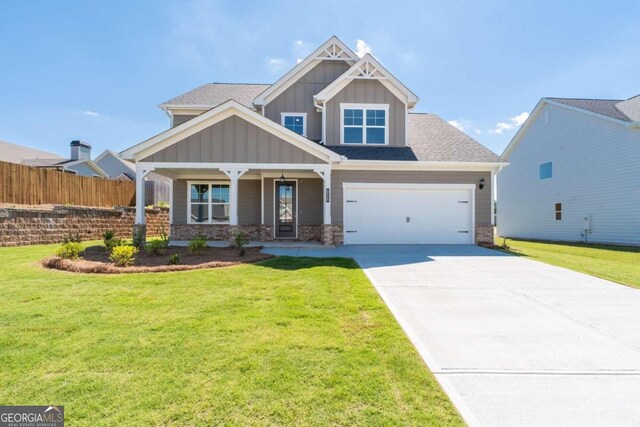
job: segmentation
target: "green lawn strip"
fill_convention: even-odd
[[[640,288],[640,248],[620,246],[576,243],[566,243],[539,241],[530,241],[506,239],[512,253],[538,260],[543,262],[577,271],[633,287]],[[504,239],[498,238],[495,243],[502,244]]]
[[[63,404],[69,425],[390,425],[462,425],[461,418],[360,269],[349,259],[276,258],[257,264],[218,269],[168,273],[113,275],[82,275],[42,269],[37,262],[52,253],[55,245],[0,249],[2,286],[0,305],[0,365],[2,369],[1,405]]]

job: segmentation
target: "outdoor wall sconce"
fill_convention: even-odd
[[[280,183],[284,183],[286,180],[286,179],[283,172],[282,171],[281,177],[279,179]]]
[[[482,177],[479,183],[479,189],[483,189],[485,184],[485,180],[484,177]]]

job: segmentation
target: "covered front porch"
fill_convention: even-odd
[[[171,178],[170,211],[170,236],[173,241],[187,241],[200,236],[210,241],[232,242],[238,232],[243,232],[251,242],[319,242],[325,245],[333,245],[340,242],[341,237],[331,224],[331,170],[328,164],[317,164],[271,163],[267,164],[247,163],[163,163],[138,162],[136,180],[136,229],[138,233],[146,233],[144,214],[144,177],[151,172]]]

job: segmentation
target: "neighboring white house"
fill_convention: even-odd
[[[519,238],[628,244],[640,244],[640,95],[626,100],[610,100],[543,98],[501,156],[510,164],[498,174],[498,232],[500,236]]]

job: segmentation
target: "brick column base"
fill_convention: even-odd
[[[136,242],[136,239],[139,243],[140,247],[144,247],[146,244],[146,239],[147,229],[146,224],[134,224],[133,228],[132,237],[133,241]]]
[[[494,226],[490,224],[483,225],[475,225],[475,240],[476,244],[493,244],[494,240]]]
[[[323,245],[328,245],[326,246],[334,245],[338,245],[343,244],[343,230],[342,226],[333,225],[327,224],[322,224],[322,230],[321,241]]]

